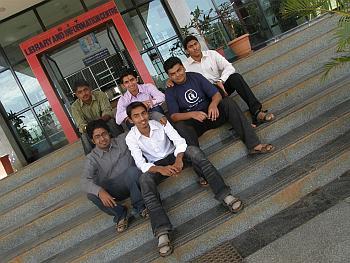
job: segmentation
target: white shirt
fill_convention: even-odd
[[[235,73],[235,69],[230,62],[229,62],[222,56],[217,52],[213,50],[206,51],[202,51],[202,57],[200,62],[198,62],[189,57],[183,64],[187,72],[196,72],[201,74],[213,84],[219,80],[226,81],[231,74]]]
[[[132,127],[127,136],[126,137],[126,142],[137,167],[144,173],[148,171],[154,165],[153,163],[164,158],[170,154],[173,153],[176,158],[178,153],[186,152],[187,145],[185,139],[181,137],[169,122],[164,126],[158,122],[153,120],[149,120],[150,130],[150,135],[148,138],[140,133],[136,126]],[[147,158],[148,162],[144,158],[145,156]]]

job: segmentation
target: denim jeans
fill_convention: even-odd
[[[138,168],[134,167],[130,167],[124,174],[112,180],[105,181],[100,183],[101,187],[117,200],[117,206],[113,208],[105,207],[99,197],[93,194],[87,194],[88,199],[93,202],[96,206],[104,212],[110,215],[114,216],[114,222],[118,222],[118,221],[126,216],[127,212],[124,206],[120,205],[120,201],[122,201],[130,197],[133,208],[140,214],[145,208],[145,204],[141,193],[139,181],[140,176],[141,172]]]
[[[172,229],[172,225],[162,205],[162,202],[157,187],[160,182],[167,178],[159,173],[153,173],[147,172],[141,175],[140,180],[141,191],[147,208],[149,212],[152,228],[154,235],[158,237],[161,234],[170,232]],[[222,201],[226,196],[230,194],[230,188],[226,185],[218,171],[209,161],[202,150],[195,146],[188,146],[185,155],[184,161],[185,165],[191,164],[198,175],[206,178],[217,200]],[[155,165],[160,166],[172,165],[175,161],[175,155],[171,154],[166,157],[154,163]]]
[[[221,100],[218,106],[219,114],[219,118],[214,121],[207,119],[202,122],[192,119],[176,122],[174,126],[178,132],[186,141],[188,145],[193,145],[199,147],[198,137],[208,130],[220,127],[222,125],[227,122],[231,124],[232,127],[236,133],[243,141],[249,150],[261,143],[255,132],[246,118],[234,100],[230,97],[226,97]]]

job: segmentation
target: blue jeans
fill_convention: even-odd
[[[108,214],[114,216],[114,222],[118,223],[117,222],[121,219],[125,218],[127,214],[127,210],[124,206],[120,204],[120,201],[124,200],[130,197],[133,208],[140,214],[145,208],[145,204],[143,199],[141,193],[139,182],[139,178],[141,174],[140,170],[133,166],[128,168],[126,172],[120,176],[111,180],[106,181],[101,183],[100,186],[105,190],[112,196],[117,199],[117,206],[112,208],[104,206],[102,202],[99,197],[93,194],[87,194],[88,199],[94,203],[99,209]]]
[[[140,184],[142,193],[146,206],[149,211],[150,218],[153,232],[157,237],[162,234],[170,232],[172,229],[172,225],[163,207],[159,192],[158,193],[157,185],[167,177],[162,175],[159,173],[154,173],[146,172],[140,176]],[[230,194],[230,188],[225,183],[217,170],[210,162],[200,148],[195,146],[188,146],[185,152],[184,164],[192,164],[194,171],[200,176],[205,178],[208,182],[214,194],[216,199],[222,202],[226,196]],[[164,166],[174,164],[175,158],[173,154],[171,154],[166,157],[154,163],[155,165]]]

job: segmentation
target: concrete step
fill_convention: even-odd
[[[295,30],[290,34],[286,35],[274,43],[253,53],[249,56],[234,63],[234,67],[238,69],[239,72],[244,73],[249,71],[263,64],[273,60],[292,50],[325,34],[334,29],[336,26],[339,18],[336,16],[326,15],[301,27],[297,30]]]
[[[30,181],[52,170],[57,168],[66,162],[68,162],[78,157],[79,156],[83,155],[83,151],[82,146],[80,141],[77,142],[59,149],[52,153],[32,163],[15,173],[5,178],[0,181],[0,200],[5,194]]]
[[[306,107],[297,109],[290,109],[280,116],[276,122],[258,129],[258,134],[262,137],[268,137],[268,141],[271,141],[286,133],[291,129],[295,128],[333,107],[342,101],[346,97],[344,91],[335,87],[335,91],[321,94],[312,103],[310,100],[305,102]],[[0,223],[1,229],[5,229],[9,227],[19,225],[28,218],[31,218],[42,211],[58,202],[62,200],[64,196],[68,197],[79,192],[79,184],[77,179],[74,178],[61,185],[63,187],[58,187],[34,199],[27,202],[15,210],[0,216]],[[213,155],[209,157],[213,164],[220,169],[240,158],[246,155],[246,150],[242,143],[238,141],[230,144]],[[162,196],[165,198],[192,184],[196,178],[191,169],[186,169],[184,176],[179,179],[172,182],[172,180],[166,180],[170,183],[165,183],[161,185]],[[28,205],[35,209],[26,209]],[[86,203],[81,205],[86,208]],[[11,219],[16,215],[16,220]],[[334,99],[328,100],[329,96]],[[278,130],[277,133],[273,130]]]
[[[207,208],[205,195],[208,195],[208,191],[202,191],[202,197],[188,201],[195,211],[197,207],[205,206],[204,213],[199,213],[188,211],[193,216],[190,220],[180,224],[176,224],[176,213],[169,212],[169,216],[176,227],[174,247],[180,247],[180,251],[175,253],[176,260],[173,262],[188,262],[189,258],[183,251],[187,253],[196,253],[205,251],[201,247],[208,249],[208,241],[209,243],[221,240],[219,235],[227,229],[222,221],[223,217],[227,220],[234,217],[217,203],[212,201],[214,206]],[[306,169],[316,167],[321,163],[328,161],[331,155],[338,154],[341,156],[336,162],[332,162],[332,167],[337,166],[339,160],[346,160],[349,156],[349,142],[350,134],[348,133],[345,139],[321,148],[310,154],[314,156],[314,163],[310,164],[310,156],[305,156],[295,162],[291,162],[275,171],[269,172],[272,174],[264,178],[259,178],[259,175],[255,175],[259,181],[254,183],[250,186],[243,188],[239,195],[243,199],[249,210],[250,205],[254,202],[258,203],[272,191],[279,187],[281,191],[290,182],[295,179],[296,172],[303,172],[305,176],[312,171]],[[130,233],[128,240],[120,240],[117,238],[106,244],[102,244],[99,248],[94,247],[89,253],[85,253],[80,257],[74,260],[67,257],[62,260],[53,260],[53,262],[93,262],[97,260],[100,262],[108,262],[112,261],[123,262],[148,262],[152,259],[158,256],[155,250],[156,245],[153,237],[143,245],[134,244],[134,250],[132,250],[129,240],[132,233]],[[285,199],[272,199],[272,201],[256,206],[259,207],[264,207],[264,210],[255,208],[255,214],[250,217],[243,216],[240,223],[243,224],[246,220],[248,225],[250,222],[262,217],[269,212],[276,212],[266,208],[266,204],[277,206]],[[207,240],[202,238],[192,246],[187,244],[201,234],[206,235]],[[350,163],[340,165],[337,169],[341,170],[339,174],[350,167]],[[255,169],[258,167],[269,169],[268,164],[275,164],[275,162],[266,162],[265,164],[259,163]],[[221,232],[218,234],[210,230],[210,236],[206,234],[206,230],[215,227]],[[140,229],[136,229],[135,235],[140,241]],[[127,247],[127,254],[123,254],[120,251],[124,249],[123,247]],[[239,179],[244,178],[240,175],[236,182],[240,184]],[[243,230],[242,226],[233,230]],[[230,232],[231,237],[239,233],[234,233]],[[260,171],[260,177],[265,173]],[[211,194],[209,199],[214,199]],[[171,256],[170,261],[175,258]],[[340,146],[335,149],[335,145]],[[330,150],[325,152],[325,148]],[[238,177],[236,175],[229,178]],[[232,231],[228,227],[227,231]],[[118,253],[122,254],[119,258]],[[304,163],[302,167],[300,163]],[[314,172],[316,176],[318,172]]]
[[[113,233],[111,219],[106,216],[101,214],[100,216],[89,220],[85,223],[80,225],[80,229],[75,228],[62,234],[53,239],[43,243],[24,254],[20,255],[17,259],[23,259],[27,262],[38,260],[39,261],[44,260],[37,255],[45,257],[58,250],[64,250],[72,246],[73,239],[77,239],[84,238],[82,233],[78,232],[83,230],[93,232],[97,235],[108,232],[113,235],[110,243],[105,246],[112,247],[105,253],[122,250],[124,253],[133,248],[128,246],[132,246],[141,242],[149,240],[153,237],[147,221],[132,228],[124,235],[120,235],[120,238],[116,239]],[[290,152],[291,158],[301,158],[298,154],[301,148],[305,148],[302,154],[306,154],[327,141],[332,135],[336,136],[345,129],[349,131],[350,125],[345,127],[343,122],[347,123],[350,117],[350,113],[345,115],[347,122],[342,119],[336,122],[332,122],[335,113],[339,115],[339,111],[335,111],[327,117],[320,118],[319,122],[328,121],[328,125],[318,129],[316,134],[314,128],[310,123],[309,130],[304,128],[300,129],[299,133],[295,132],[288,136],[296,140],[294,133],[302,137],[301,132],[304,137],[306,129],[310,134],[306,139],[296,143],[290,142],[284,138],[282,141],[287,141],[290,145],[291,149],[285,145],[278,145],[279,151],[269,157],[265,156],[258,161],[247,158],[242,161],[242,167],[239,169],[239,176],[242,180],[255,170],[254,176],[261,180],[261,174],[257,173],[259,167],[265,168],[269,171],[262,170],[262,174],[267,174],[275,169],[281,169],[281,166],[290,164],[285,159],[285,151]],[[175,226],[187,221],[217,204],[211,197],[212,194],[197,188],[198,193],[193,189],[188,189],[188,193],[185,197],[184,203],[176,204],[172,197],[165,201],[165,205],[172,204],[172,206],[168,208],[170,216]],[[232,176],[228,175],[228,183],[233,186],[234,193],[241,190],[235,188],[235,183],[232,182],[232,178],[236,178],[238,175]],[[92,244],[101,244],[100,240],[97,242],[96,236],[92,236],[91,240]],[[95,226],[102,222],[105,224],[102,229],[95,230]],[[197,203],[201,199],[201,206],[197,207],[193,207],[193,203]],[[274,163],[278,167],[271,169],[267,164]],[[276,160],[271,161],[272,156],[276,156]],[[250,186],[243,183],[242,188]],[[86,244],[80,250],[86,250]],[[184,192],[177,194],[182,197]],[[80,251],[74,247],[73,251]],[[63,252],[64,256],[68,252]],[[57,257],[57,262],[61,262]],[[57,244],[60,244],[58,249]]]
[[[154,241],[142,246],[120,258],[107,257],[102,261],[114,260],[118,262],[187,262],[216,246],[241,234],[293,204],[314,190],[327,184],[336,179],[350,169],[350,149],[349,147],[350,135],[349,131],[346,135],[339,137],[335,140],[297,162],[276,173],[258,184],[247,189],[240,194],[246,205],[244,210],[237,215],[233,215],[226,211],[221,207],[217,206],[196,218],[178,227],[174,234],[174,243],[175,249],[172,255],[164,259],[160,259],[155,249]],[[78,260],[72,262],[83,262]]]

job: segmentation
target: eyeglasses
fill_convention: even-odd
[[[109,133],[106,131],[104,132],[100,133],[102,134],[97,134],[93,135],[93,139],[96,140],[100,140],[102,138],[108,138],[109,137]]]

